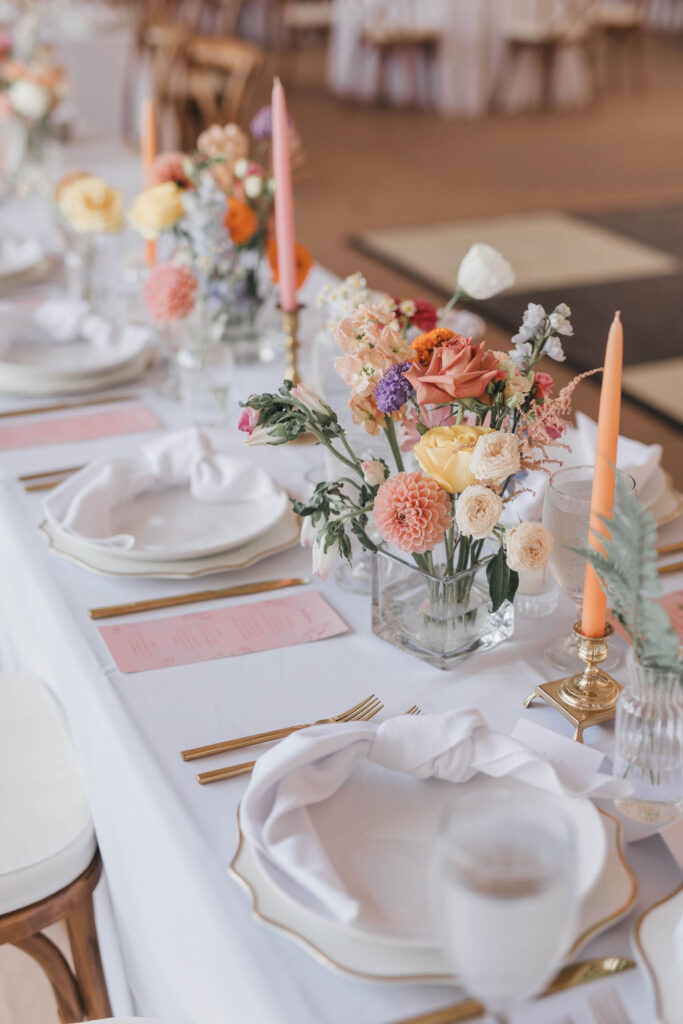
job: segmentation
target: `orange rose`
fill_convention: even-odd
[[[302,244],[297,242],[295,246],[296,284],[297,289],[302,287],[313,265],[313,259],[310,250]],[[268,253],[271,270],[274,283],[279,283],[279,277],[277,255],[277,243],[275,239],[272,239],[268,247]]]
[[[247,204],[230,196],[227,201],[227,209],[224,222],[232,241],[237,245],[247,243],[254,235],[258,228],[258,220],[252,208]]]
[[[417,401],[420,405],[430,403],[435,404],[448,402],[462,398],[481,398],[489,382],[497,378],[499,372],[497,356],[485,350],[485,341],[478,346],[472,344],[471,339],[466,339],[459,335],[455,335],[433,350],[427,368],[417,363],[404,374],[416,390]]]

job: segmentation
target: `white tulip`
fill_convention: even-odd
[[[515,274],[509,262],[494,247],[481,243],[476,243],[471,247],[460,264],[457,281],[457,289],[473,299],[484,300],[512,286],[515,281]]]
[[[337,558],[337,547],[334,543],[330,545],[326,552],[324,549],[325,539],[318,537],[313,545],[312,554],[312,567],[313,573],[323,579],[326,579],[330,569]]]
[[[16,113],[29,120],[39,120],[48,113],[51,103],[51,95],[48,89],[40,84],[23,79],[20,79],[12,84],[7,92],[11,104]]]

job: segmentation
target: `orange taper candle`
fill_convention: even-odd
[[[599,408],[597,442],[590,515],[590,545],[599,551],[601,546],[593,535],[597,534],[609,538],[609,532],[602,522],[600,516],[611,517],[614,499],[615,475],[620,418],[623,351],[623,331],[620,313],[616,312],[608,335]],[[607,598],[591,565],[586,565],[582,618],[582,632],[586,637],[603,637],[606,619]]]
[[[143,188],[149,188],[153,183],[153,168],[157,155],[157,133],[156,110],[153,100],[148,98],[143,101],[141,124],[141,152],[142,180]],[[156,243],[148,240],[145,244],[145,256],[147,264],[150,268],[156,266]]]

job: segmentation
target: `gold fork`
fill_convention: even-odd
[[[251,761],[197,774],[197,781],[203,785],[226,779],[248,774],[252,772],[257,761]],[[374,702],[369,705],[369,710],[357,717],[344,719],[344,721],[368,721],[384,708],[384,704],[375,698]],[[419,713],[419,709],[415,709],[411,714]]]
[[[215,754],[281,739],[292,733],[313,725],[356,720],[368,709],[376,699],[374,693],[346,711],[338,715],[322,719],[315,722],[292,726],[212,744],[188,749],[181,752],[181,757],[186,761],[194,760]]]

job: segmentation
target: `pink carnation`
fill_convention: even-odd
[[[186,155],[180,152],[167,152],[159,154],[153,164],[152,171],[153,184],[160,184],[168,182],[173,182],[181,188],[185,189],[192,188],[192,184],[185,172],[185,165]]]
[[[181,319],[189,315],[195,306],[197,286],[197,279],[188,267],[169,264],[154,268],[144,284],[144,297],[149,313],[156,322],[162,324]]]
[[[374,518],[382,537],[402,551],[421,554],[430,550],[443,540],[445,531],[452,524],[451,503],[449,495],[433,480],[420,472],[403,472],[386,480],[379,488],[374,502]]]

